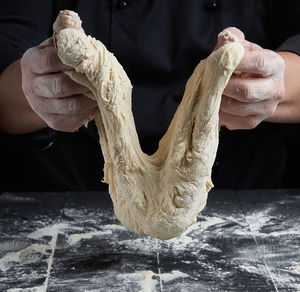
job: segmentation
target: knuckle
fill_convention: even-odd
[[[52,96],[56,97],[60,97],[64,96],[65,92],[62,79],[60,78],[52,78],[51,80],[50,78],[49,91],[52,95]]]
[[[284,82],[282,81],[274,81],[277,82],[277,86],[275,82],[275,84],[272,91],[272,97],[274,101],[278,103],[278,102],[282,100],[285,95],[285,89]]]
[[[40,80],[37,76],[37,78],[33,78],[31,81],[30,85],[30,89],[31,93],[35,93],[35,94],[39,92],[41,88],[42,85]]]
[[[50,68],[53,67],[54,63],[54,61],[53,54],[49,52],[48,52],[45,54],[44,61],[46,68]]]
[[[276,60],[279,70],[280,71],[284,71],[286,66],[286,64],[284,58],[277,53],[275,53],[276,55],[276,59],[278,60]]]
[[[80,112],[81,108],[81,106],[80,102],[78,98],[73,98],[75,99],[67,99],[67,110],[71,113],[75,114]]]
[[[273,113],[276,108],[275,104],[274,103],[270,104],[268,103],[264,103],[263,108],[263,112],[264,116],[268,117],[269,116]]]
[[[285,88],[283,84],[282,86],[280,86],[278,90],[276,95],[275,96],[275,100],[279,102],[281,100],[282,100],[285,94]]]
[[[252,95],[252,91],[249,85],[248,85],[244,83],[242,83],[237,89],[237,90],[243,98],[247,99],[251,99]]]
[[[44,73],[51,70],[57,63],[57,53],[52,50],[52,48],[46,47],[48,48],[41,49],[39,52],[41,61],[39,65],[39,72],[43,74]]]
[[[265,59],[263,55],[263,54],[260,53],[256,55],[254,59],[254,64],[255,68],[259,71],[263,71],[265,67]]]

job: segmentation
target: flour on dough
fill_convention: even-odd
[[[59,56],[64,64],[74,67],[75,71],[65,72],[75,81],[88,87],[91,92],[89,96],[97,101],[100,112],[95,119],[99,134],[101,147],[105,159],[104,174],[104,181],[109,184],[109,192],[113,201],[115,214],[121,222],[130,230],[142,235],[148,235],[161,239],[168,239],[178,236],[196,221],[198,213],[205,207],[208,193],[212,186],[211,177],[211,170],[214,162],[218,144],[219,122],[218,115],[222,93],[231,75],[242,58],[244,51],[242,45],[237,42],[229,42],[214,52],[206,59],[200,62],[189,79],[181,102],[166,133],[160,141],[158,150],[151,156],[143,153],[140,146],[131,107],[131,95],[132,85],[124,70],[112,53],[109,52],[101,42],[85,34],[82,29],[78,29],[79,18],[76,13],[66,11],[59,14],[58,18],[67,17],[64,21],[58,20],[54,25]]]

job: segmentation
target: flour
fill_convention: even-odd
[[[65,229],[69,227],[69,224],[65,223],[60,223],[58,224],[57,224],[41,228],[31,233],[26,236],[28,238],[34,239],[38,239],[47,236],[52,236],[56,234],[57,232],[61,232]]]
[[[124,226],[115,224],[106,224],[108,225],[104,225],[103,228],[105,230],[111,230],[112,232],[117,231],[127,231],[127,230]]]
[[[35,231],[27,235],[27,238],[34,239],[38,239],[47,236],[51,237],[50,241],[46,244],[33,244],[19,251],[15,252],[9,252],[4,255],[0,260],[0,270],[5,272],[12,267],[16,262],[20,262],[24,265],[37,262],[43,260],[47,263],[47,269],[45,273],[45,280],[42,286],[38,286],[29,288],[16,288],[8,290],[12,292],[24,291],[29,292],[41,292],[47,291],[48,283],[49,279],[55,251],[58,234],[69,226],[67,223],[60,223],[38,229]]]
[[[165,250],[172,250],[173,253],[179,253],[184,252],[189,249],[197,247],[197,255],[201,250],[202,248],[213,252],[221,252],[221,250],[207,243],[201,243],[201,239],[205,231],[214,226],[214,230],[214,231],[218,229],[215,227],[226,222],[225,220],[219,217],[213,216],[205,216],[201,215],[196,223],[192,225],[189,229],[179,236],[175,238],[168,240],[163,241],[159,241],[162,252]],[[155,240],[149,237],[135,237],[137,238],[122,240],[117,243],[129,248],[138,252],[142,252],[144,254],[152,254],[157,252],[155,248],[157,245]],[[103,226],[103,230],[107,227]]]
[[[253,263],[249,264],[245,263],[244,264],[240,264],[239,267],[240,269],[252,274],[263,275],[267,276],[267,274],[265,266],[262,264],[257,264]]]
[[[0,257],[0,270],[4,272],[11,268],[15,263],[22,262],[23,264],[36,262],[42,259],[42,255],[49,255],[50,251],[49,250],[49,245],[43,244],[32,244],[26,248],[16,252],[9,252],[5,254],[1,259]]]
[[[6,291],[8,292],[46,292],[45,287],[43,286],[35,286],[37,287],[25,288],[13,288]]]
[[[83,239],[89,239],[95,236],[111,235],[112,233],[112,231],[111,230],[108,230],[104,231],[95,231],[87,233],[73,234],[69,235],[68,242],[71,245],[73,245],[77,243]],[[98,239],[101,240],[101,238]]]
[[[270,212],[274,210],[272,208],[268,208],[261,211],[256,211],[249,215],[244,216],[248,222],[248,226],[251,226],[251,230],[244,228],[246,226],[242,226],[241,225],[242,229],[235,229],[234,232],[236,235],[247,236],[268,236],[268,234],[260,232],[262,227],[266,226],[269,222],[274,217],[270,215]]]
[[[33,203],[37,200],[35,198],[27,197],[22,197],[16,194],[12,193],[4,193],[0,195],[0,202],[4,202],[21,203]]]
[[[272,281],[275,287],[282,288],[289,288],[294,291],[296,284],[300,282],[299,274],[300,270],[299,263],[293,262],[294,258],[299,256],[298,251],[294,250],[295,246],[300,234],[300,231],[296,222],[294,223],[286,222],[285,217],[282,218],[276,215],[276,208],[275,206],[271,208],[266,208],[244,215],[250,228],[237,228],[232,232],[236,235],[247,238],[252,238],[259,244],[255,254],[251,254],[251,250],[247,249],[239,249],[240,254],[244,251],[242,263],[238,257],[234,258],[233,262],[237,262],[240,269],[253,274],[262,275],[267,278],[271,278]],[[290,202],[284,197],[281,202],[278,203],[278,209],[283,207],[279,205],[290,203],[295,204],[295,200]],[[273,242],[278,241],[270,249],[268,245],[269,240]],[[251,258],[260,260],[260,264],[251,261]],[[244,260],[248,254],[249,260],[247,261]],[[284,253],[284,257],[278,256]],[[286,224],[287,228],[283,228]],[[267,244],[261,244],[265,242]],[[271,237],[272,239],[267,239]]]
[[[146,271],[139,271],[134,273],[126,274],[121,274],[120,277],[127,280],[132,281],[132,280],[138,283],[141,289],[140,292],[152,292],[158,284],[159,277],[163,282],[170,282],[175,280],[179,278],[185,278],[189,277],[189,275],[180,271],[176,270],[173,270],[169,273],[164,273],[158,274],[153,272],[149,270],[144,270]],[[157,277],[154,280],[153,277]]]
[[[201,234],[212,226],[216,226],[217,225],[225,222],[225,220],[219,217],[211,216],[205,216],[201,215],[198,220],[201,220],[194,224],[185,232],[180,236],[176,238],[166,241],[166,245],[174,251],[183,251],[187,249],[192,246],[196,246],[199,242],[201,239]],[[205,246],[208,247],[208,245]]]
[[[246,228],[238,229],[234,230],[234,234],[244,236],[251,236],[264,238],[265,237],[278,237],[282,236],[291,235],[295,236],[300,235],[300,229],[296,226],[291,226],[285,230],[275,231],[269,230],[271,231],[262,230],[262,228],[265,228],[269,226],[272,226],[272,220],[275,219],[279,219],[275,216],[270,214],[275,210],[272,208],[268,208],[263,210],[255,212],[250,215],[245,215],[246,219],[251,227],[251,232],[249,229],[249,232]]]
[[[290,269],[291,272],[300,276],[300,263],[296,263],[294,262],[292,267]]]

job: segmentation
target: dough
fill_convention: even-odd
[[[201,61],[194,71],[187,83],[183,98],[166,133],[160,142],[158,150],[151,157],[142,152],[136,130],[131,107],[131,95],[132,85],[124,70],[115,57],[105,47],[101,42],[85,34],[77,25],[81,23],[77,13],[65,11],[60,13],[54,27],[59,56],[64,64],[72,66],[76,71],[65,72],[75,81],[88,87],[92,93],[88,96],[97,100],[100,113],[95,119],[99,134],[101,146],[105,160],[104,173],[104,182],[109,183],[109,192],[113,201],[115,214],[122,224],[132,231],[142,235],[148,235],[161,239],[168,239],[178,236],[196,221],[198,213],[205,207],[208,193],[212,186],[211,177],[211,171],[215,158],[218,142],[219,125],[218,114],[222,93],[231,75],[240,61],[244,52],[243,48],[240,43],[234,41],[233,35],[228,35],[228,43],[213,53],[206,59]]]

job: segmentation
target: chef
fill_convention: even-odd
[[[265,188],[282,187],[286,156],[282,123],[300,123],[300,21],[300,3],[293,1],[232,0],[228,1],[171,0],[161,1],[105,1],[33,1],[2,0],[0,4],[0,150],[2,170],[0,190],[23,191],[103,190],[107,187],[101,181],[103,174],[103,159],[93,118],[97,112],[97,103],[84,96],[88,89],[73,82],[63,71],[71,69],[61,63],[52,40],[52,24],[60,10],[67,9],[76,11],[82,19],[84,31],[99,40],[115,55],[126,71],[133,85],[132,108],[143,151],[149,154],[155,152],[159,140],[167,129],[182,96],[186,82],[197,64],[225,42],[223,31],[230,30],[239,40],[245,48],[245,54],[237,70],[239,74],[233,75],[224,92],[219,115],[221,124],[219,148],[213,170],[213,181],[216,188]],[[81,125],[87,120],[91,121],[87,128]]]

